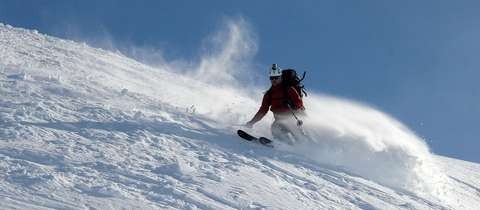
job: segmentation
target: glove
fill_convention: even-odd
[[[297,126],[299,126],[299,127],[303,125],[303,121],[301,120],[297,120]]]

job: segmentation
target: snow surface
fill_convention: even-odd
[[[230,23],[225,31],[211,40],[223,44],[196,64],[189,65],[191,72],[168,62],[153,68],[118,53],[94,48],[87,45],[43,35],[37,32],[0,24],[0,209],[289,209],[477,209],[480,204],[480,164],[433,155],[424,141],[395,119],[366,105],[335,97],[312,93],[305,100],[309,117],[305,120],[305,129],[310,137],[294,147],[277,142],[274,149],[238,139],[234,132],[252,116],[258,108],[262,91],[257,88],[246,88],[247,84],[238,79],[238,70],[247,66],[241,64],[256,48],[255,43],[241,24]],[[271,114],[250,132],[270,137],[269,126],[272,120]]]

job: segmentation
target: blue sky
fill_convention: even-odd
[[[258,40],[258,51],[254,59],[256,63],[267,66],[273,63],[302,70],[308,70],[307,87],[312,90],[352,99],[370,104],[392,115],[404,123],[426,140],[435,153],[471,161],[480,162],[478,131],[480,124],[480,89],[477,81],[480,75],[480,1],[458,1],[436,0],[414,1],[351,0],[299,1],[292,3],[288,1],[149,1],[144,0],[134,1],[68,1],[37,1],[0,0],[0,21],[14,26],[35,29],[43,33],[60,37],[85,41],[95,46],[108,48],[109,43],[118,46],[134,46],[161,50],[166,59],[191,59],[198,56],[203,40],[218,28],[226,18],[242,18],[247,21]]]

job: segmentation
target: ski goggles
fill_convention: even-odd
[[[279,80],[280,78],[280,76],[274,76],[269,78],[271,79],[269,80],[273,80],[271,81],[275,80]]]

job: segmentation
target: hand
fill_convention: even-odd
[[[301,120],[297,120],[297,126],[299,126],[299,127],[303,125],[303,121]]]

